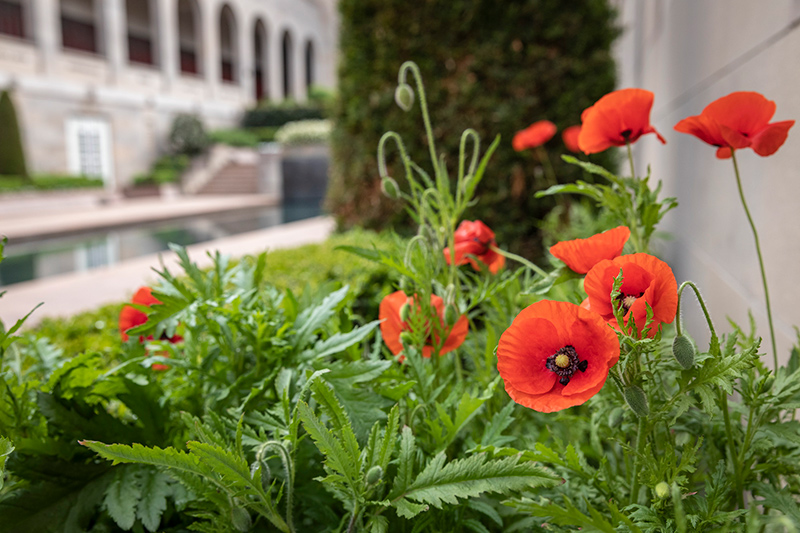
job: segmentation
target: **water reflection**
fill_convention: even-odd
[[[0,264],[0,286],[77,271],[83,271],[166,250],[170,242],[186,246],[320,215],[319,202],[307,202],[281,206],[241,210],[172,220],[139,224],[130,227],[99,230],[20,243],[9,242],[5,250],[6,257]]]

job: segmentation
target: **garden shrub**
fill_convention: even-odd
[[[159,185],[179,182],[183,172],[188,166],[190,162],[189,156],[184,154],[177,155],[164,155],[157,159],[153,164],[149,172],[137,175],[133,180],[134,185],[148,185],[157,184]]]
[[[202,122],[196,115],[186,114],[179,114],[174,118],[169,136],[169,144],[172,154],[193,156],[204,152],[209,143],[209,140]]]
[[[281,127],[275,134],[275,140],[280,143],[286,145],[294,145],[323,144],[328,142],[331,130],[331,122],[328,120],[302,120],[300,121],[290,122]]]
[[[26,178],[28,173],[18,120],[15,108],[8,91],[3,90],[0,94],[0,175],[14,175]]]
[[[615,85],[614,63],[609,49],[618,31],[612,26],[613,12],[605,0],[566,2],[555,0],[526,0],[501,4],[492,1],[434,0],[410,4],[401,0],[343,0],[339,3],[342,25],[338,94],[332,137],[331,181],[326,205],[344,228],[359,224],[368,227],[395,226],[409,220],[399,204],[382,196],[374,176],[378,175],[375,156],[379,138],[389,129],[396,131],[406,140],[411,157],[431,173],[424,137],[418,133],[419,111],[417,104],[406,114],[395,104],[394,95],[398,67],[404,60],[416,60],[424,76],[438,151],[446,153],[448,169],[453,170],[461,131],[470,126],[488,143],[499,133],[502,140],[491,161],[491,175],[482,188],[481,201],[467,214],[492,226],[511,249],[539,255],[537,225],[554,202],[533,199],[533,192],[542,185],[535,171],[537,165],[528,153],[517,153],[510,147],[513,134],[540,119],[549,119],[561,129],[580,122],[580,113]],[[560,182],[572,181],[581,175],[580,170],[559,161],[564,149],[559,135],[546,145]],[[394,147],[390,146],[392,175],[402,176]],[[608,156],[599,155],[592,159],[608,166]]]

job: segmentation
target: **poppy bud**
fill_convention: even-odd
[[[392,199],[397,199],[399,195],[399,189],[396,181],[389,176],[382,178],[381,183],[381,188],[383,193],[388,197]]]
[[[666,499],[670,494],[670,485],[663,481],[657,484],[654,488],[655,495],[660,499]]]
[[[400,308],[399,314],[402,322],[408,322],[411,310],[411,306],[406,302]]]
[[[405,346],[412,345],[413,343],[413,339],[410,333],[406,332],[402,332],[400,335],[400,340],[404,347]]]
[[[238,505],[234,505],[231,509],[231,523],[237,531],[245,532],[250,531],[252,525],[252,521],[248,511]]]
[[[694,363],[695,351],[694,346],[689,338],[683,335],[675,336],[673,343],[673,355],[676,361],[685,369],[691,369]]]
[[[623,415],[623,409],[620,407],[615,407],[610,413],[608,417],[608,423],[609,427],[614,428],[620,425]]]
[[[374,485],[378,483],[382,479],[383,471],[380,466],[376,465],[369,469],[366,475],[366,481],[368,485]]]
[[[647,398],[645,392],[639,387],[635,385],[632,385],[624,390],[624,396],[627,403],[636,415],[640,417],[647,417],[649,414],[649,408]]]
[[[400,83],[395,90],[395,101],[400,108],[407,112],[412,108],[415,99],[413,90],[407,83]]]
[[[460,317],[461,316],[457,308],[453,305],[449,305],[445,308],[444,319],[447,326],[453,326]]]

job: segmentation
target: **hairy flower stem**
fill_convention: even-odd
[[[642,236],[640,234],[637,217],[635,200],[635,196],[632,196],[632,211],[629,222],[631,231],[631,236],[636,252],[648,253],[648,249],[643,242]],[[626,142],[627,153],[630,166],[631,176],[631,180],[636,180],[636,176],[633,156],[630,142]]]
[[[729,457],[734,475],[735,490],[737,495],[737,500],[740,508],[744,508],[743,489],[742,485],[740,460],[735,448],[728,404],[728,396],[724,390],[719,389],[720,407],[723,414]],[[678,311],[676,317],[676,331],[679,336],[682,334],[681,325],[681,299],[683,290],[688,286],[692,288],[700,305],[706,319],[711,334],[712,344],[718,351],[718,338],[708,310],[697,286],[692,281],[686,281],[679,286],[678,295]],[[719,355],[718,352],[713,355]]]
[[[492,251],[504,256],[509,259],[516,261],[522,264],[537,274],[542,277],[546,277],[547,273],[539,267],[533,263],[522,257],[516,254],[501,249],[493,245],[489,247]]]
[[[630,504],[636,504],[638,501],[638,494],[640,490],[639,480],[637,474],[641,463],[641,459],[644,454],[646,440],[645,427],[645,418],[640,416],[637,431],[637,445],[636,454],[634,458],[634,465],[631,474],[630,486],[631,486]]]
[[[765,296],[768,320],[773,354],[774,368],[777,372],[778,364],[778,359],[770,301],[767,280],[757,230],[747,205],[741,183],[740,174],[735,154],[735,150],[731,149],[731,153],[739,195],[754,237],[759,264]]]
[[[358,501],[356,500],[351,518],[348,525],[347,533],[353,533],[355,530],[356,521],[358,516],[360,512]]]

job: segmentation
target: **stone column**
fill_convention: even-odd
[[[211,96],[216,96],[219,92],[221,63],[220,50],[220,6],[216,2],[204,1],[200,2],[201,18],[202,22],[198,29],[200,34],[197,39],[202,42],[202,62],[203,66],[202,73]]]
[[[239,80],[241,96],[244,101],[255,103],[255,62],[254,39],[253,33],[255,30],[254,21],[244,16],[241,20],[237,21],[236,41],[234,44],[237,48],[237,63],[235,68],[237,69],[237,80]]]
[[[52,74],[55,67],[56,56],[60,53],[62,41],[61,35],[60,6],[58,0],[33,0],[32,5],[35,30],[34,36],[39,52],[39,71],[46,74]]]
[[[101,51],[106,56],[109,67],[109,74],[111,82],[118,82],[122,71],[127,63],[127,30],[125,16],[125,7],[124,0],[104,0],[102,7],[102,17],[97,17],[103,24],[99,36],[103,40],[104,45]]]
[[[307,97],[306,76],[306,64],[305,51],[306,41],[299,32],[293,41],[292,63],[293,73],[294,95],[297,101],[302,102],[306,101]]]
[[[271,197],[279,204],[283,201],[283,174],[282,170],[283,152],[282,146],[278,143],[264,143],[259,149],[260,158],[259,167],[259,180],[258,193]]]
[[[179,49],[178,45],[179,33],[177,6],[176,0],[160,0],[151,3],[151,7],[157,6],[157,23],[158,35],[157,42],[159,58],[158,63],[162,74],[163,84],[166,90],[171,89],[178,74],[179,68]]]
[[[283,34],[286,28],[280,21],[276,21],[272,27],[272,31],[268,32],[267,39],[268,43],[267,52],[269,71],[267,75],[267,82],[269,85],[269,96],[271,101],[280,101],[284,99],[283,84]]]

